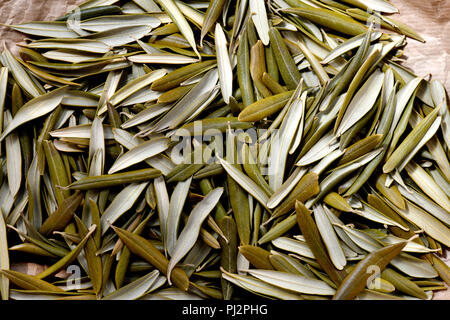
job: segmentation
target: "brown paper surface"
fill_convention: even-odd
[[[405,49],[406,62],[402,63],[419,76],[426,76],[431,75],[433,79],[437,79],[443,82],[448,92],[450,92],[450,18],[450,0],[390,0],[399,9],[400,14],[392,15],[391,17],[409,25],[425,39],[426,43],[407,38],[408,43]],[[23,22],[51,20],[63,15],[86,0],[0,0],[0,24],[18,24]],[[3,39],[12,51],[16,53],[15,43],[22,41],[27,36],[0,25],[0,39]],[[433,299],[450,299],[450,290],[436,291]],[[443,260],[450,266],[449,250]]]
[[[16,24],[33,21],[49,21],[54,19],[63,15],[85,1],[86,0],[0,0],[0,23],[5,24]],[[4,39],[8,46],[13,52],[17,52],[15,47],[15,43],[22,41],[26,36],[7,27],[0,26],[0,39]]]
[[[407,39],[408,43],[405,49],[405,55],[407,59],[403,65],[410,67],[418,76],[424,76],[431,74],[433,79],[437,79],[443,82],[448,92],[450,92],[450,21],[449,17],[450,13],[450,0],[392,0],[391,2],[399,8],[400,13],[391,17],[409,25],[421,35],[426,40],[426,44],[412,39]]]

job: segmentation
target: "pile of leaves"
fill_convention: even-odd
[[[32,37],[20,45],[20,56],[14,56],[6,46],[0,56],[0,211],[0,289],[2,299],[242,299],[254,297],[276,299],[431,299],[435,290],[445,290],[450,281],[450,268],[440,259],[450,243],[450,113],[443,84],[417,76],[401,64],[407,41],[424,41],[413,29],[391,17],[399,11],[387,0],[225,0],[199,1],[159,0],[91,0],[53,22],[32,22],[8,26]]]

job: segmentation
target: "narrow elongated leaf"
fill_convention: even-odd
[[[51,214],[44,222],[39,230],[43,235],[47,235],[54,231],[59,231],[64,229],[71,220],[76,210],[80,204],[83,199],[83,195],[76,191],[73,195],[63,201],[56,211]]]
[[[144,259],[150,263],[158,269],[162,274],[167,274],[167,269],[169,262],[165,256],[147,240],[139,236],[125,230],[113,226],[114,231],[118,234],[120,238],[130,250],[130,251]],[[182,269],[178,268],[174,268],[172,271],[171,279],[174,284],[183,291],[187,291],[189,287],[189,280],[186,274]]]
[[[226,2],[225,0],[214,0],[216,1],[211,1],[205,14],[204,22],[202,26],[201,32],[200,43],[202,43],[203,39],[206,35],[211,29],[219,17],[222,12],[223,7],[225,6]]]
[[[26,46],[33,49],[59,49],[72,50],[91,53],[104,54],[108,52],[110,48],[107,44],[100,41],[89,39],[45,39],[41,40],[33,41]]]
[[[65,168],[62,156],[56,149],[53,144],[53,143],[47,140],[43,140],[43,152],[45,153],[45,157],[51,181],[54,186],[54,193],[55,199],[60,206],[64,200],[70,196],[70,191],[60,187],[65,187],[70,184],[70,178]]]
[[[115,29],[99,32],[95,34],[84,37],[87,39],[98,41],[103,43],[112,48],[122,46],[135,41],[135,39],[140,39],[149,34],[152,30],[152,26],[148,25],[140,25],[136,26],[129,26],[119,27]]]
[[[127,98],[141,89],[149,85],[153,82],[162,77],[168,72],[164,69],[158,69],[131,81],[124,86],[116,92],[110,97],[109,102],[112,106],[116,106]],[[105,103],[99,111],[98,114],[100,115],[107,110],[106,105],[106,100]]]
[[[136,55],[132,55],[127,59],[135,63],[158,64],[188,64],[197,62],[199,60],[194,58],[182,55],[176,54],[140,54]]]
[[[0,133],[1,133],[4,127],[4,110],[7,91],[8,77],[8,68],[4,67],[3,66],[0,70]]]
[[[228,104],[230,97],[232,94],[232,90],[233,76],[232,69],[227,46],[227,41],[225,35],[221,27],[217,22],[215,29],[215,39],[216,51],[218,67],[220,83],[221,90],[224,101]]]
[[[306,243],[301,241],[292,239],[285,237],[281,237],[276,239],[272,240],[272,244],[276,247],[280,249],[284,250],[309,258],[313,259],[315,258],[313,253],[309,247]]]
[[[439,206],[428,198],[415,190],[412,187],[407,190],[402,186],[398,185],[398,189],[402,196],[407,199],[414,203],[418,206],[422,208],[427,212],[437,218],[448,226],[450,226],[450,213],[446,210]]]
[[[433,278],[437,276],[436,272],[428,261],[414,257],[403,252],[392,260],[391,264],[401,271],[410,276],[414,277],[429,278]],[[345,226],[341,224],[335,224],[340,228],[344,230],[345,232],[351,239],[356,244],[361,248],[369,252],[371,252],[382,248],[382,245],[368,234],[359,230]]]
[[[91,127],[92,133],[91,131],[91,136],[89,148],[89,161],[90,165],[89,174],[92,175],[102,175],[104,167],[105,159],[105,146],[104,131],[102,121],[99,117],[95,117]],[[97,159],[95,163],[93,159]],[[97,152],[97,158],[95,156]]]
[[[316,278],[312,272],[308,269],[301,263],[290,255],[283,254],[276,251],[272,250],[269,259],[272,264],[278,271],[285,271],[290,273],[300,275],[312,279]]]
[[[255,102],[248,106],[243,110],[240,113],[238,117],[238,121],[249,122],[255,122],[263,119],[277,112],[285,107],[293,92],[291,91],[286,92],[275,95],[269,97]]]
[[[7,167],[8,183],[12,196],[15,197],[19,191],[21,185],[22,177],[22,155],[19,137],[16,132],[12,132],[6,137],[5,141],[6,147]],[[7,127],[11,120],[11,115],[8,109],[5,114],[5,126]]]
[[[269,182],[272,189],[276,191],[280,188],[284,180],[284,172],[286,167],[286,163],[290,147],[293,142],[297,130],[299,129],[300,123],[304,115],[304,106],[306,102],[306,92],[304,92],[300,98],[293,101],[281,125],[280,129],[276,134],[274,139],[280,139],[281,143],[272,143],[271,152],[269,160],[269,166],[271,166],[272,174],[269,175]]]
[[[152,286],[158,278],[159,272],[158,270],[154,270],[146,275],[141,277],[134,281],[106,296],[101,300],[136,300],[143,296]]]
[[[438,114],[442,117],[441,126],[444,140],[449,147],[450,143],[450,112],[447,103],[446,91],[441,82],[437,80],[431,80],[431,96],[436,108],[440,108],[440,113]]]
[[[329,63],[338,57],[344,54],[349,51],[354,49],[358,47],[363,43],[365,36],[365,34],[361,34],[357,36],[356,36],[345,41],[336,47],[331,50],[328,54],[321,62],[323,64],[327,64]],[[378,32],[372,32],[371,35],[371,41],[375,41],[381,37],[382,33]]]
[[[438,204],[448,212],[450,212],[450,200],[442,189],[423,168],[413,161],[410,161],[405,168],[408,174],[413,180],[422,190],[426,194]]]
[[[8,271],[10,267],[7,236],[7,231],[5,221],[2,213],[0,211],[0,268],[4,271]],[[9,278],[5,275],[3,273],[0,277],[0,291],[2,300],[8,300],[9,296]]]
[[[231,209],[233,210],[235,221],[236,221],[237,229],[239,235],[240,243],[245,245],[250,243],[250,205],[248,201],[248,195],[242,187],[229,175],[227,175],[227,186],[231,196],[230,199]]]
[[[156,12],[161,12],[161,10],[156,3],[152,0],[134,0],[132,1],[138,5],[138,6],[142,8],[147,12],[153,12],[158,13]],[[167,23],[167,21],[160,21],[163,23]]]
[[[366,32],[367,28],[362,24],[353,19],[347,15],[342,13],[320,8],[314,8],[292,8],[284,9],[284,11],[295,14],[310,21],[322,26],[327,27],[336,31],[350,35],[355,36]]]
[[[199,82],[180,100],[176,104],[155,126],[151,128],[150,132],[156,132],[167,129],[175,129],[180,124],[197,111],[200,110],[203,105],[210,97],[217,83],[218,77],[218,72],[216,68],[207,72]]]
[[[186,17],[186,18],[200,29],[203,26],[204,22],[204,15],[200,10],[199,12],[199,7],[191,4],[186,4],[185,2],[178,0],[174,0],[176,4],[180,10]]]
[[[176,243],[179,220],[188,194],[192,179],[192,177],[184,181],[178,183],[173,192],[170,200],[167,221],[167,248],[168,254],[172,256],[174,248]]]
[[[242,245],[238,247],[239,251],[251,265],[253,265],[255,268],[269,270],[273,270],[273,267],[270,262],[269,258],[270,252],[262,248],[257,246],[247,245]],[[242,271],[244,270],[239,270]]]
[[[223,188],[217,188],[209,193],[208,193],[202,201],[197,204],[191,213],[185,227],[178,238],[173,251],[172,257],[169,263],[167,271],[167,277],[170,279],[171,272],[175,266],[187,253],[194,245],[198,237],[202,223],[217,204],[223,192]]]
[[[91,94],[83,91],[73,90],[68,90],[65,95],[61,103],[64,105],[68,106],[83,107],[89,107],[93,108],[97,106],[99,100],[97,95]]]
[[[131,149],[135,147],[144,142],[144,140],[136,137],[131,133],[121,129],[117,128],[113,128],[112,133],[115,140],[126,148]],[[175,166],[171,160],[166,157],[157,155],[151,158],[148,158],[144,161],[151,166],[161,171],[165,175],[169,174]]]
[[[336,135],[340,136],[349,129],[367,113],[373,107],[380,92],[383,84],[384,78],[384,74],[379,71],[375,71],[371,76],[356,94],[348,106],[340,124],[336,131]]]
[[[265,3],[257,0],[250,0],[249,5],[251,17],[259,36],[262,41],[264,45],[268,45],[270,40],[269,37],[269,28],[267,14],[266,10]]]
[[[170,206],[168,193],[165,181],[163,177],[160,177],[154,180],[154,188],[159,219],[162,237],[163,237],[165,245],[165,250],[167,250],[167,223],[169,212],[169,206]]]
[[[32,222],[34,226],[39,227],[42,223],[42,218],[41,197],[39,196],[41,191],[41,176],[39,170],[38,161],[38,157],[36,153],[30,165],[29,170],[27,173],[27,179],[26,186],[28,194],[30,199],[28,208],[28,212],[29,218]]]
[[[278,217],[282,215],[286,214],[290,212],[294,209],[296,201],[306,201],[311,198],[315,196],[320,192],[318,179],[318,175],[314,172],[310,172],[301,178],[301,179],[290,193],[278,207],[274,211],[272,217]]]
[[[156,104],[142,111],[122,124],[121,127],[123,129],[127,129],[131,127],[136,126],[152,119],[168,111],[172,106],[170,105],[160,104]]]
[[[161,96],[161,92],[156,92],[147,88],[143,88],[131,95],[118,105],[118,107],[133,106],[131,105],[148,103],[156,100]]]
[[[379,55],[382,48],[382,44],[376,44],[373,46],[368,48],[367,58],[361,60],[361,65],[359,69],[354,76],[350,83],[345,96],[343,104],[340,110],[337,118],[335,124],[335,131],[341,123],[342,119],[352,98],[354,98],[354,94],[360,85],[369,69],[372,67]],[[383,74],[383,81],[385,77]],[[371,30],[368,32],[371,33]]]
[[[336,186],[340,182],[346,177],[356,170],[363,166],[375,158],[382,150],[379,148],[353,161],[348,164],[336,169],[325,178],[320,184],[320,191],[317,196],[306,203],[306,207],[310,207],[318,201]]]
[[[229,128],[237,130],[240,129],[248,129],[252,127],[252,125],[248,123],[239,121],[234,117],[218,117],[216,118],[212,118],[201,120],[194,121],[182,126],[177,130],[175,131],[174,135],[179,136],[189,136],[196,135],[200,133],[204,134],[211,130],[217,130],[225,133]]]
[[[117,70],[115,71],[111,71],[109,72],[104,85],[101,93],[100,98],[98,101],[98,108],[100,108],[101,109],[97,112],[100,113],[100,111],[104,112],[102,109],[106,103],[108,101],[109,101],[112,96],[116,91],[123,73],[123,71]]]
[[[372,135],[358,141],[347,148],[343,156],[340,160],[337,165],[342,165],[348,163],[369,152],[379,146],[382,141],[383,135],[379,134],[377,135]]]
[[[110,224],[114,223],[120,216],[131,208],[137,200],[149,182],[139,183],[134,183],[128,186],[121,191],[114,199],[111,203],[105,210],[101,217],[101,230],[103,235],[108,229]]]
[[[268,208],[272,209],[278,205],[295,187],[300,180],[306,172],[306,169],[300,168],[296,168],[294,172],[291,175],[282,185],[279,189],[272,194],[267,203]]]
[[[88,267],[87,271],[91,280],[94,291],[97,296],[98,297],[102,288],[103,279],[102,266],[102,259],[98,254],[97,256],[98,246],[96,243],[100,244],[100,232],[98,231],[97,235],[91,235],[87,241],[83,251],[86,259],[86,263]],[[79,231],[80,237],[85,237],[89,234],[89,230],[84,224],[81,219],[75,216],[75,222]],[[91,199],[89,199],[89,204],[91,208],[91,211],[97,211],[93,214],[91,213],[91,220],[94,222],[93,225],[99,225],[99,219],[100,219],[98,210],[92,209],[93,205],[95,208],[95,202]],[[96,241],[95,236],[99,239]]]
[[[219,225],[224,234],[224,237],[220,237],[219,239],[222,250],[221,255],[221,266],[225,271],[233,273],[237,272],[237,265],[238,243],[238,234],[236,224],[233,218],[228,216],[226,216],[219,220]],[[222,282],[222,288],[223,298],[226,300],[230,300],[232,296],[234,289],[232,285],[223,279]]]
[[[78,34],[70,30],[65,22],[30,22],[28,23],[24,23],[17,25],[10,25],[11,28],[20,32],[32,35],[44,37],[67,38],[77,38]]]
[[[337,149],[339,145],[338,143],[332,143],[334,138],[332,132],[329,132],[322,137],[306,154],[302,156],[296,164],[298,166],[305,166],[312,163],[322,159],[333,151]]]
[[[323,85],[327,84],[330,80],[330,79],[327,73],[323,67],[319,62],[315,56],[304,42],[300,40],[296,42],[297,47],[299,48],[309,63],[311,68],[314,72],[315,76],[319,79],[320,83]]]
[[[332,298],[336,300],[348,300],[352,299],[362,291],[367,284],[367,280],[371,274],[368,270],[369,266],[376,266],[381,271],[388,265],[390,261],[398,255],[406,245],[406,241],[382,248],[372,252],[359,262],[356,266],[346,277]]]
[[[396,96],[396,101],[394,117],[392,121],[391,131],[393,131],[397,125],[404,110],[411,98],[414,93],[417,89],[420,83],[422,82],[423,78],[415,77],[409,81],[399,90]]]
[[[408,201],[406,201],[406,208],[403,210],[398,208],[397,212],[405,219],[413,223],[424,230],[428,234],[433,238],[442,243],[448,246],[450,243],[450,229],[445,226],[438,220],[420,208]]]
[[[144,182],[160,176],[161,172],[156,169],[151,168],[149,169],[144,169],[138,170],[128,171],[121,173],[109,175],[91,176],[84,177],[74,182],[67,187],[70,189],[79,190],[83,190],[100,189],[127,184],[135,182]]]
[[[268,197],[264,191],[254,182],[240,171],[223,159],[219,158],[220,163],[231,177],[244,189],[249,193],[265,207],[268,200]]]
[[[381,272],[381,277],[387,280],[394,285],[396,290],[421,299],[427,299],[426,293],[416,284],[412,281],[390,268],[387,268]]]
[[[346,275],[346,271],[336,269],[331,261],[323,243],[320,236],[317,226],[311,216],[311,212],[300,201],[296,201],[295,207],[297,218],[297,222],[308,245],[313,253],[315,258],[319,264],[325,271],[329,276],[332,281],[337,285],[341,283]]]
[[[437,108],[420,122],[403,141],[387,160],[383,168],[383,173],[388,173],[395,169],[399,164],[402,169],[406,164],[428,140],[433,137],[439,126],[441,118],[437,116],[440,108]]]
[[[364,202],[362,202],[362,208],[359,210],[354,210],[353,212],[373,221],[384,224],[398,227],[404,230],[404,231],[408,231],[409,229],[405,227],[405,226],[386,216],[368,204]]]
[[[399,11],[398,10],[394,5],[387,1],[383,0],[343,0],[343,2],[366,9],[370,9],[374,11],[376,11],[388,13],[396,13]]]
[[[162,22],[158,19],[150,15],[140,14],[134,14],[130,15],[123,15],[101,16],[101,17],[84,20],[80,23],[80,27],[85,30],[95,32],[102,32],[106,31],[120,27],[143,26],[149,26],[152,28],[158,27]]]
[[[281,289],[275,286],[271,285],[253,277],[248,276],[229,273],[222,269],[222,277],[226,280],[248,291],[265,296],[273,297],[284,300],[303,300],[302,296],[294,294],[290,291]]]
[[[0,138],[0,142],[11,132],[17,128],[25,123],[35,119],[44,115],[54,110],[61,102],[63,98],[66,91],[66,87],[62,87],[64,88],[57,89],[51,92],[38,97],[31,100],[22,107],[16,114],[12,120],[5,129]]]
[[[272,27],[269,32],[269,35],[272,49],[281,75],[289,90],[295,89],[300,81],[301,76],[299,71],[295,64],[295,63],[280,33],[277,29]]]
[[[244,32],[240,40],[240,44],[237,50],[236,62],[237,76],[239,87],[242,93],[242,100],[245,107],[251,104],[255,101],[254,96],[254,91],[252,85],[250,70],[250,56],[247,32]]]
[[[318,280],[292,274],[285,272],[274,271],[270,270],[261,270],[249,269],[248,273],[263,281],[273,285],[284,289],[293,291],[301,293],[323,295],[333,295],[336,291],[325,282]]]
[[[156,0],[163,8],[165,12],[169,15],[172,20],[178,27],[178,28],[193,49],[196,54],[200,59],[200,55],[197,50],[196,45],[195,38],[192,30],[189,24],[184,16],[180,11],[180,10],[176,4],[173,0]]]
[[[423,253],[428,253],[438,251],[435,249],[431,249],[423,245],[413,241],[409,241],[406,245],[403,250],[404,252]],[[387,235],[381,239],[381,243],[382,242],[387,245],[395,244],[404,241],[404,239],[391,235]]]
[[[158,138],[156,139],[152,139],[145,142],[130,150],[126,153],[119,157],[113,165],[108,172],[108,175],[124,169],[154,156],[164,151],[168,148],[168,139],[164,138]]]
[[[315,221],[320,234],[326,247],[331,260],[336,268],[339,270],[342,270],[346,264],[346,259],[343,250],[341,246],[331,223],[325,211],[329,209],[321,205],[317,205],[313,208]]]
[[[25,92],[25,93],[34,98],[38,97],[45,92],[44,88],[39,84],[34,81],[32,77],[22,66],[16,59],[8,49],[4,46],[3,58],[3,63],[8,69],[12,74],[14,78],[20,86]],[[4,82],[5,75],[3,74],[2,78]]]
[[[65,256],[36,276],[39,279],[43,279],[53,274],[66,267],[74,261],[79,255],[81,251],[89,239],[90,235],[95,231],[97,225],[93,225],[88,231],[84,238]]]
[[[60,49],[62,50],[51,50],[47,51],[42,54],[45,58],[53,60],[60,62],[61,61],[65,63],[74,63],[76,64],[85,62],[88,63],[92,60],[96,60],[99,56],[97,54],[93,53],[66,50]],[[33,62],[34,64],[37,62]]]
[[[84,125],[72,126],[55,130],[49,133],[51,137],[60,138],[72,138],[87,139],[91,139],[92,129],[92,124],[82,124]],[[109,140],[114,139],[110,126],[104,125],[103,128],[104,132],[103,134],[104,138]]]
[[[198,62],[191,65],[185,66],[171,72],[165,76],[157,80],[152,84],[151,89],[158,91],[163,91],[175,88],[176,87],[185,81],[194,76],[204,72],[213,67],[216,61],[212,60],[207,60],[209,61]]]
[[[6,277],[13,283],[21,288],[29,290],[32,290],[61,293],[65,291],[62,289],[49,283],[34,276],[28,275],[17,271],[9,270],[0,270],[0,274]]]

